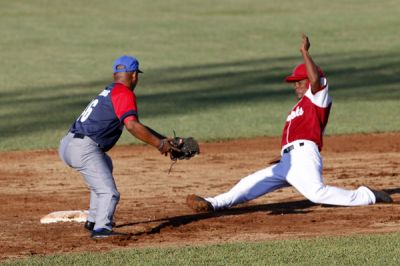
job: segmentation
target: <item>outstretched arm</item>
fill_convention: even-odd
[[[160,139],[167,139],[167,137],[157,132],[151,128],[147,126],[144,125],[145,128],[146,126],[146,129],[150,131],[153,135]]]
[[[158,149],[161,153],[166,155],[167,153],[171,151],[171,146],[168,141],[168,139],[150,128],[147,127],[142,124],[137,120],[132,120],[125,121],[125,126],[128,131],[134,136],[140,140]]]
[[[302,37],[302,42],[300,46],[300,51],[303,57],[304,62],[306,66],[307,71],[307,75],[310,82],[311,88],[312,93],[314,94],[321,90],[323,88],[320,84],[320,76],[317,67],[309,53],[310,44],[309,39],[303,32]]]

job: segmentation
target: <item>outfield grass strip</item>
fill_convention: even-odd
[[[66,254],[46,256],[34,256],[21,260],[14,260],[4,261],[5,265],[108,265],[400,265],[400,233],[342,237],[321,237],[310,239],[280,240],[257,243],[241,243],[163,248],[148,248],[130,249],[101,253]]]

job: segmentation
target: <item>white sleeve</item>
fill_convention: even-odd
[[[316,105],[319,107],[324,108],[328,107],[331,102],[332,102],[332,98],[329,96],[328,91],[328,83],[326,78],[325,77],[321,77],[320,79],[320,83],[323,88],[323,89],[319,91],[315,94],[312,94],[311,88],[311,84],[305,95],[308,98]]]

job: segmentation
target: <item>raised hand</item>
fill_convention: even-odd
[[[310,46],[310,44],[308,36],[306,36],[303,32],[302,35],[302,41],[300,47],[300,52],[307,51],[309,50]]]

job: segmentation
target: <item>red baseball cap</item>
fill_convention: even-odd
[[[285,78],[285,81],[288,82],[294,82],[299,81],[304,79],[308,79],[307,71],[306,66],[303,62],[302,64],[297,65],[294,69],[291,75]],[[317,66],[318,71],[320,76],[324,76],[324,74],[322,70]]]

